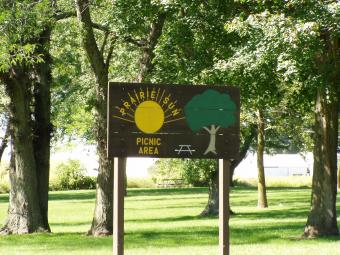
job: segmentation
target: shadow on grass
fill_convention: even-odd
[[[52,227],[51,228],[53,232],[54,227],[73,227],[86,225],[91,226],[91,221],[79,221],[77,222],[55,222],[48,224]]]
[[[95,199],[95,192],[94,190],[90,190],[88,191],[75,191],[69,192],[71,191],[63,192],[50,192],[49,195],[49,201],[62,200],[88,200]]]
[[[217,219],[218,217],[219,216],[215,216],[203,217],[198,215],[196,216],[189,216],[171,217],[162,218],[150,219],[129,219],[124,221],[127,222],[146,223],[165,222],[171,222],[190,221],[203,221],[211,219]]]
[[[127,197],[129,198],[127,200],[131,202],[139,202],[137,203],[144,202],[149,202],[162,201],[164,202],[166,198],[164,197],[160,197],[158,198],[157,196],[153,197],[149,196],[135,196],[131,197]],[[197,194],[195,194],[195,197],[179,197],[173,198],[174,200],[179,201],[188,200],[192,200],[197,198]],[[142,197],[143,197],[143,199],[139,198]],[[208,197],[208,193],[207,196],[205,197]]]
[[[245,219],[255,220],[264,219],[276,219],[280,220],[282,219],[305,218],[308,214],[308,208],[304,209],[295,209],[275,210],[266,210],[255,212],[248,212],[236,213],[235,217]]]
[[[200,227],[191,227],[162,230],[127,231],[125,234],[126,243],[129,248],[135,248],[147,246],[164,247],[189,246],[218,245],[218,227],[212,227],[202,226]],[[281,224],[278,226],[252,226],[248,228],[244,227],[232,227],[230,231],[231,235],[231,245],[238,245],[261,244],[281,240],[285,242],[291,242],[295,241],[290,236],[283,237],[281,232],[286,232],[295,233],[291,235],[297,237],[303,233],[303,225],[290,222],[286,224]]]
[[[7,194],[1,194],[0,197],[0,203],[8,203],[9,201],[9,195]]]
[[[203,187],[204,188],[169,188],[149,189],[129,189],[128,192],[128,197],[135,196],[160,196],[177,195],[196,194],[194,195],[201,194],[206,194],[208,191],[208,189]]]
[[[179,209],[198,208],[202,208],[202,211],[206,203],[194,202],[189,201],[191,202],[184,205],[171,205],[161,204],[158,206],[145,206],[141,208],[140,206],[125,206],[125,209],[128,210],[154,210],[163,209],[161,210],[168,209]],[[148,199],[147,201],[149,201]]]

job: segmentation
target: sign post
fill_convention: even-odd
[[[125,182],[124,178],[125,178],[123,166],[123,159],[115,157],[114,160],[114,175],[113,210],[113,255],[124,255],[124,204]]]
[[[229,197],[230,185],[229,181],[230,173],[230,160],[219,159],[219,216],[219,255],[230,255],[229,246],[229,220],[230,216],[229,205]]]
[[[239,133],[240,125],[239,116],[240,108],[239,89],[234,87],[197,85],[171,85],[124,83],[114,83],[110,82],[108,92],[108,159],[114,158],[114,204],[113,255],[124,255],[124,172],[122,158],[131,156],[136,157],[175,158],[204,158],[219,159],[219,255],[229,255],[229,188],[230,160],[239,158]]]

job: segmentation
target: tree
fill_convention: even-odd
[[[96,79],[95,89],[96,93],[94,106],[96,123],[95,129],[95,133],[97,144],[97,151],[99,158],[99,171],[97,180],[96,203],[91,228],[88,233],[92,235],[99,236],[112,234],[113,228],[113,218],[112,214],[113,210],[113,191],[112,187],[113,183],[113,161],[107,158],[107,132],[106,128],[107,118],[106,114],[107,100],[108,71],[115,43],[115,37],[107,28],[99,26],[104,32],[103,46],[99,47],[95,34],[94,27],[94,23],[92,20],[90,10],[90,4],[88,0],[76,0],[75,5],[79,22],[80,32],[82,44],[87,56]]]
[[[236,104],[233,102],[228,94],[223,94],[211,89],[207,89],[203,94],[194,96],[184,107],[184,111],[188,125],[192,131],[196,132],[202,129],[206,130],[210,135],[210,139],[209,144],[204,154],[205,156],[209,153],[217,154],[216,151],[216,135],[219,129],[228,127],[236,122]]]
[[[5,57],[0,59],[0,83],[5,85],[6,93],[10,100],[9,105],[10,127],[13,146],[10,168],[10,181],[11,185],[8,217],[5,224],[1,230],[1,234],[20,234],[36,232],[50,232],[48,221],[48,195],[50,159],[50,145],[52,126],[50,122],[51,110],[50,98],[52,61],[49,50],[50,48],[51,32],[56,21],[67,16],[62,9],[58,8],[55,0],[46,0],[42,1],[21,1],[1,2],[0,7],[3,11],[1,15],[0,28],[4,33],[0,40],[0,54]]]
[[[4,35],[1,39],[1,52],[3,56],[9,56],[0,60],[0,78],[6,89],[6,93],[10,99],[9,110],[13,144],[13,159],[10,170],[10,179],[11,185],[10,200],[7,221],[0,231],[4,234],[16,233],[20,234],[44,231],[50,231],[48,220],[48,189],[49,167],[49,146],[51,130],[50,117],[50,96],[49,92],[51,81],[50,56],[48,51],[49,45],[51,26],[54,15],[52,4],[48,1],[36,2],[30,1],[23,3],[15,1],[1,3],[1,9],[4,10],[0,24]]]
[[[295,22],[281,14],[273,14],[268,11],[263,12],[242,17],[237,17],[226,24],[226,29],[230,34],[234,36],[232,49],[233,55],[217,62],[214,69],[218,76],[222,77],[227,81],[232,84],[240,86],[241,90],[243,111],[249,112],[249,110],[254,112],[251,123],[256,123],[257,131],[258,183],[258,207],[268,207],[266,192],[265,177],[263,159],[263,155],[266,147],[265,142],[269,135],[269,130],[277,130],[276,126],[271,124],[266,127],[266,122],[276,123],[271,120],[279,118],[277,112],[281,112],[282,115],[289,110],[289,103],[296,93],[301,90],[300,83],[295,81],[294,86],[290,87],[284,85],[294,79],[296,63],[292,61],[293,56],[298,52],[296,51],[301,37],[308,39],[308,29],[304,27],[300,22]],[[303,59],[305,59],[308,53],[304,53]],[[275,132],[271,132],[276,136]]]
[[[304,235],[308,237],[338,235],[339,231],[337,224],[336,202],[337,188],[337,159],[339,116],[339,108],[340,92],[339,88],[340,70],[340,58],[339,35],[333,35],[323,31],[321,41],[324,43],[321,55],[317,57],[316,62],[319,66],[319,70],[318,74],[323,76],[323,83],[317,89],[316,94],[315,111],[314,156],[313,176],[312,187],[311,208],[305,228]]]
[[[310,109],[305,112],[301,112],[302,116],[309,113],[312,106],[311,101],[315,101],[314,148],[314,169],[312,189],[311,209],[305,228],[304,235],[308,237],[327,235],[339,235],[336,219],[336,172],[337,168],[336,155],[338,139],[339,83],[339,19],[338,14],[340,5],[335,1],[318,1],[314,0],[306,2],[292,1],[261,5],[253,1],[244,1],[240,4],[244,6],[245,13],[235,20],[247,25],[238,31],[242,36],[250,32],[254,36],[248,39],[250,45],[237,53],[236,57],[240,59],[244,58],[244,50],[256,53],[257,56],[266,56],[263,63],[269,63],[274,59],[277,64],[275,69],[277,83],[281,86],[281,90],[286,99],[290,99],[286,106],[299,106],[295,109]],[[262,13],[263,17],[271,17],[276,19],[275,24],[271,22],[257,23],[259,15],[248,15],[255,12]],[[262,69],[260,73],[261,78],[266,69]],[[255,63],[262,63],[258,58]],[[246,65],[242,70],[247,70]]]
[[[96,199],[96,205],[91,228],[88,233],[94,235],[107,235],[112,233],[112,193],[113,171],[112,161],[106,157],[107,149],[106,139],[107,135],[106,131],[107,115],[106,117],[107,97],[107,85],[109,77],[109,72],[112,55],[118,52],[115,48],[124,47],[122,44],[131,44],[137,46],[137,52],[142,51],[139,57],[139,70],[136,75],[135,81],[140,82],[145,82],[152,69],[153,52],[162,33],[162,29],[167,15],[161,6],[146,3],[142,3],[145,16],[141,15],[139,9],[135,16],[130,16],[137,10],[135,5],[137,1],[116,1],[109,9],[116,14],[115,17],[109,20],[113,23],[106,26],[93,22],[92,18],[99,18],[95,15],[91,16],[90,8],[90,4],[88,0],[75,0],[80,29],[81,40],[96,80],[95,88],[96,92],[94,107],[95,110],[97,151],[99,156],[99,166],[98,183]],[[137,28],[130,28],[131,24],[134,24],[134,19],[144,20],[148,21],[145,27],[139,22]],[[135,33],[139,36],[143,36],[140,40],[134,39]],[[95,28],[103,34],[97,36]],[[128,17],[129,22],[123,23],[122,21]],[[121,59],[116,62],[125,62]],[[120,73],[118,78],[123,79]],[[101,38],[101,47],[99,47]]]

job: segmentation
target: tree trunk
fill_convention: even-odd
[[[90,12],[90,4],[88,0],[75,0],[77,14],[80,24],[82,43],[87,55],[96,79],[96,100],[95,111],[96,127],[97,153],[99,157],[99,171],[97,179],[96,199],[94,213],[91,228],[88,232],[89,235],[102,236],[111,235],[113,230],[113,161],[107,158],[107,97],[108,75],[108,68],[113,48],[113,44],[110,46],[108,55],[105,63],[103,52],[99,50],[94,34]]]
[[[95,108],[96,130],[97,149],[97,153],[99,157],[99,171],[97,179],[96,202],[92,224],[88,234],[96,236],[102,236],[111,235],[113,230],[113,160],[107,158],[107,95],[108,73],[106,68],[102,74],[96,77],[96,97],[97,105]]]
[[[338,107],[337,102],[329,102],[327,91],[320,87],[317,92],[315,119],[314,156],[313,177],[312,186],[311,209],[307,221],[304,233],[304,236],[309,237],[335,235],[339,235],[339,231],[337,226],[336,203],[336,198],[337,190],[336,186],[337,182],[337,151],[338,131]]]
[[[6,91],[10,98],[10,111],[11,121],[13,128],[12,134],[13,144],[13,148],[15,156],[15,166],[10,168],[10,185],[11,183],[10,197],[7,221],[1,231],[2,234],[23,234],[35,232],[46,231],[45,225],[41,213],[39,204],[38,185],[36,171],[36,164],[34,154],[31,120],[30,102],[30,89],[29,78],[27,75],[28,71],[18,68],[11,68],[11,73],[4,75],[3,79],[6,86]]]
[[[209,181],[209,185],[208,187],[209,191],[209,195],[207,204],[205,208],[200,214],[200,216],[215,216],[219,214],[219,184],[218,175],[219,177],[218,171],[218,167],[215,172],[211,174],[211,178]],[[230,209],[230,205],[229,204],[229,209],[230,215],[234,215],[234,212]]]
[[[219,213],[219,201],[218,182],[218,170],[216,170],[213,174],[209,182],[209,195],[208,202],[205,208],[201,213],[200,216],[211,216],[218,215]]]
[[[48,200],[49,184],[50,162],[50,145],[52,129],[51,118],[51,96],[50,87],[52,82],[51,69],[52,62],[49,49],[51,34],[50,29],[46,29],[40,36],[39,44],[37,51],[43,56],[44,62],[36,65],[35,70],[34,97],[34,115],[35,123],[33,131],[33,141],[37,175],[39,200],[41,213],[43,220],[44,228],[50,231],[48,220]]]
[[[160,12],[157,16],[155,20],[151,25],[150,32],[147,39],[147,46],[143,48],[142,55],[139,61],[140,66],[136,81],[140,83],[150,79],[147,78],[150,74],[153,68],[152,60],[154,59],[155,53],[154,55],[154,50],[162,33],[162,32],[166,18],[166,12]]]
[[[265,140],[264,132],[265,126],[265,122],[262,110],[258,109],[258,132],[257,151],[257,155],[258,177],[258,207],[261,208],[267,208],[268,206],[266,190],[265,177],[264,167],[263,156],[264,156]]]

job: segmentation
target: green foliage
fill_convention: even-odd
[[[218,1],[203,1],[199,2],[191,1],[166,1],[173,4],[168,14],[166,24],[161,38],[155,51],[155,68],[153,78],[153,82],[188,84],[198,84],[202,83],[202,72],[206,69],[212,66],[217,56],[228,52],[228,39],[223,28],[224,22],[228,19],[232,9],[232,2]]]
[[[81,165],[80,161],[69,159],[66,163],[62,163],[58,164],[55,168],[51,170],[51,174],[50,187],[51,190],[69,190],[90,189],[95,189],[96,185],[96,179],[85,175],[86,169]]]
[[[217,61],[211,71],[204,73],[208,77],[214,76],[241,88],[242,115],[247,115],[246,122],[241,125],[241,132],[244,125],[257,122],[253,112],[260,108],[264,111],[266,123],[266,144],[268,152],[283,151],[293,151],[310,150],[311,146],[312,120],[311,108],[315,93],[315,88],[323,85],[315,65],[315,59],[322,47],[320,39],[320,25],[314,20],[306,20],[304,16],[293,17],[285,13],[284,8],[280,11],[262,6],[262,10],[245,16],[238,16],[226,23],[225,28],[231,38],[231,49],[232,55],[226,55]],[[257,10],[257,6],[252,6]]]
[[[217,91],[209,89],[204,92],[203,94],[194,96],[184,107],[185,116],[190,128],[194,131],[198,131],[204,127],[208,127],[211,125],[217,125],[226,128],[231,125],[235,123],[236,119],[235,113],[236,111],[236,106],[228,94],[222,94]]]
[[[77,28],[76,20],[68,19],[57,23],[53,31],[51,53],[54,60],[53,72],[52,103],[52,121],[55,128],[55,139],[68,138],[84,138],[88,141],[92,141],[94,137],[93,130],[94,122],[91,111],[94,105],[95,91],[93,85],[95,82],[92,72],[82,49]]]
[[[150,167],[149,167],[148,171],[152,178],[152,180],[156,183],[161,183],[163,179],[182,179],[183,177],[184,170],[183,169],[184,165],[184,161],[180,159],[158,159],[155,163],[155,164]]]
[[[2,162],[0,166],[0,194],[4,193],[8,193],[10,188],[8,172],[8,164],[4,164],[2,160]]]
[[[207,186],[212,179],[216,176],[217,172],[217,160],[213,159],[186,159],[184,165],[184,176],[187,182],[192,185],[197,187],[202,186]]]
[[[155,183],[152,179],[148,178],[128,178],[127,181],[127,187],[130,188],[154,188],[156,187]]]
[[[209,182],[217,172],[217,161],[208,159],[160,159],[155,162],[155,164],[149,168],[149,173],[155,183],[162,183],[162,180],[167,179],[184,179],[185,183],[194,186],[207,186]]]
[[[2,36],[0,38],[0,72],[5,72],[12,66],[25,62],[27,66],[42,61],[42,57],[34,53],[37,45],[34,41],[46,27],[53,23],[53,14],[49,0],[35,1],[0,1],[0,32]]]

